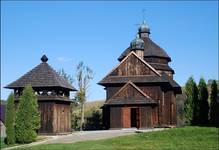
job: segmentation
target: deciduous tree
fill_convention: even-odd
[[[81,123],[80,130],[83,130],[84,120],[84,105],[86,101],[87,97],[87,93],[90,81],[93,79],[93,71],[87,66],[85,66],[83,62],[80,62],[77,67],[76,74],[76,79],[78,87],[78,90],[76,94],[76,100],[80,103],[81,107]]]
[[[58,73],[61,77],[62,77],[67,81],[68,81],[69,84],[72,84],[74,81],[73,77],[65,72],[65,70],[63,68],[59,70]]]

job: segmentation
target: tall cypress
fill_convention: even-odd
[[[7,135],[6,139],[6,143],[9,144],[14,144],[15,142],[15,131],[14,127],[15,115],[14,98],[14,94],[12,93],[11,93],[8,98],[7,100],[6,113],[6,123],[5,121],[6,129],[6,135]]]
[[[195,82],[193,83],[192,94],[193,109],[193,112],[192,125],[198,125],[199,123],[199,116],[200,106],[199,108],[200,102],[198,96],[198,89],[196,84]]]
[[[199,124],[202,125],[207,125],[208,123],[209,110],[208,97],[208,92],[206,83],[204,79],[202,77],[199,82],[198,88],[199,90],[199,110],[200,108],[199,113],[199,117],[198,115],[199,120]]]
[[[214,126],[219,127],[219,101],[218,96],[219,92],[218,94],[217,84],[215,80],[214,79],[211,85],[210,103],[210,122],[212,126]]]
[[[24,89],[19,101],[16,119],[15,120],[15,127],[16,141],[20,143],[29,143],[35,141],[37,137],[37,133],[36,132],[40,127],[40,115],[38,111],[38,107],[37,98],[31,86],[32,85],[27,85]]]
[[[193,119],[193,101],[194,97],[193,94],[195,83],[194,79],[192,78],[194,77],[190,77],[186,83],[185,88],[186,100],[184,104],[184,111],[186,122],[187,124],[191,124]]]

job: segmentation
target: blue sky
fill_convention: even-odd
[[[134,2],[130,1],[126,2],[117,2],[113,1],[103,2],[73,2],[69,1],[27,2],[28,1],[21,2],[5,1],[1,3],[1,99],[6,99],[11,90],[2,88],[17,79],[25,73],[40,63],[40,59],[43,54],[47,55],[49,59],[48,63],[55,69],[58,70],[62,68],[69,74],[75,75],[75,68],[79,61],[82,61],[94,70],[95,74],[94,78],[90,85],[88,96],[89,100],[105,99],[105,93],[104,88],[96,84],[99,81],[118,63],[117,59],[122,52],[126,49],[134,38],[137,32],[137,25],[143,21],[142,9],[146,9],[145,18],[151,29],[151,39],[163,48],[169,55],[172,59],[170,65],[175,71],[174,79],[183,86],[191,74],[197,81],[203,76],[206,80],[211,79],[218,79],[218,2],[215,1],[205,2],[168,1],[164,2],[154,1],[156,2],[144,1]]]

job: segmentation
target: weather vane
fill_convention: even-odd
[[[143,21],[145,21],[145,17],[146,9],[142,9],[142,13]],[[134,25],[137,26],[137,27],[141,25],[141,23],[138,23]]]

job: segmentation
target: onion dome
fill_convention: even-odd
[[[141,39],[140,39],[138,34],[137,34],[135,39],[130,43],[130,46],[131,50],[144,50],[144,41]]]
[[[143,21],[143,22],[138,29],[139,33],[146,33],[150,34],[150,29],[148,25],[147,26],[146,21]]]

